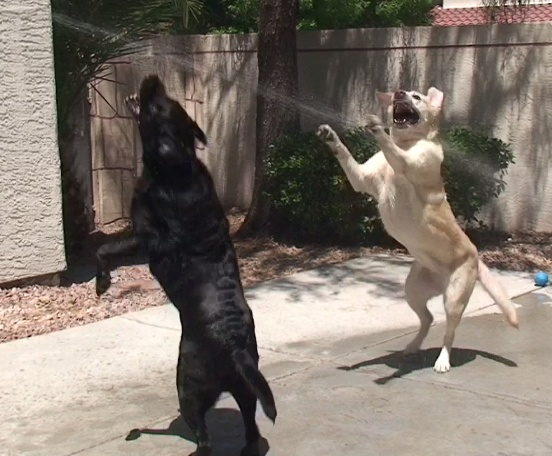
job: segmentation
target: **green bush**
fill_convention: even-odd
[[[445,158],[442,171],[449,202],[456,217],[466,224],[470,224],[474,222],[481,224],[477,217],[479,210],[505,190],[504,178],[509,165],[514,162],[514,155],[509,144],[480,132],[460,127],[453,127],[446,130],[442,140],[445,154]]]
[[[268,180],[267,193],[273,204],[271,220],[275,235],[297,241],[372,245],[380,243],[385,236],[374,199],[368,195],[356,193],[352,188],[339,164],[326,145],[316,137],[313,132],[287,135],[274,144],[267,155],[266,166]],[[504,190],[505,186],[503,179],[509,164],[513,162],[513,155],[509,145],[499,140],[465,128],[453,127],[445,131],[443,141],[445,152],[443,174],[449,201],[456,216],[465,223],[479,222],[476,215],[481,208]],[[366,135],[362,129],[353,129],[343,133],[340,137],[360,164],[367,160],[379,150],[373,138]]]

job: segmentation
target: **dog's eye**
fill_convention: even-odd
[[[421,100],[421,97],[419,95],[415,94],[412,96],[415,100],[419,100],[417,101]]]

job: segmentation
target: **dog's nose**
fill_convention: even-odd
[[[395,90],[394,97],[396,99],[401,99],[405,97],[405,91],[403,90],[397,90],[396,92]]]

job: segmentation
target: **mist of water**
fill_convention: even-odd
[[[295,106],[301,114],[303,119],[308,118],[319,121],[330,122],[337,128],[353,128],[359,126],[359,123],[348,119],[339,112],[319,102],[286,96],[272,90],[257,87],[257,79],[251,77],[238,80],[229,77],[220,70],[214,72],[214,76],[222,81],[237,85],[242,90],[250,91],[289,106]],[[89,36],[117,40],[124,43],[130,50],[134,50],[133,54],[141,60],[149,58],[156,59],[160,55],[152,55],[144,50],[144,42],[140,43],[133,40],[124,39],[121,33],[81,21],[62,14],[53,14],[53,20],[58,24],[72,29]],[[171,55],[171,64],[200,73],[205,70],[187,55]]]
[[[238,84],[240,90],[251,91],[276,100],[281,103],[297,107],[301,114],[303,119],[308,118],[321,122],[331,123],[333,127],[346,129],[358,127],[361,123],[347,118],[339,112],[319,102],[297,98],[288,97],[277,92],[257,87],[257,80],[252,78],[236,80],[229,77],[220,70],[214,72],[214,76],[225,82],[232,84]],[[54,14],[52,19],[59,24],[90,36],[121,41],[126,44],[133,53],[142,60],[146,58],[156,59],[160,55],[152,55],[143,49],[148,47],[134,40],[124,39],[122,33],[77,20],[66,15]],[[171,63],[180,67],[200,73],[206,70],[190,57],[185,55],[171,55]],[[494,170],[484,162],[473,157],[478,164],[477,173],[482,180],[494,176]],[[466,154],[450,143],[444,142],[445,153],[455,155]]]

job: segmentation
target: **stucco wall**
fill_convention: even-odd
[[[60,171],[56,129],[55,91],[52,49],[50,0],[2,0],[0,11],[0,230],[0,283],[35,276],[54,273],[62,270],[66,267],[63,238]]]
[[[308,131],[323,122],[339,127],[361,125],[367,113],[380,113],[374,97],[375,90],[392,90],[399,87],[425,90],[433,84],[445,92],[444,122],[475,127],[488,126],[492,134],[511,143],[516,156],[516,163],[509,168],[507,191],[485,211],[485,219],[497,228],[552,231],[552,176],[549,172],[552,166],[552,102],[552,24],[524,24],[463,27],[425,27],[394,29],[364,29],[299,33],[298,54],[302,127]],[[178,95],[178,78],[191,72],[203,95],[203,123],[211,145],[205,159],[214,176],[219,194],[225,205],[247,207],[251,198],[254,171],[257,64],[255,35],[239,36],[200,36],[174,37],[155,41],[149,50],[131,59],[132,65],[140,75],[158,70],[171,81],[170,93]],[[113,137],[107,141],[118,142],[121,137]],[[134,91],[140,78],[135,78]]]

